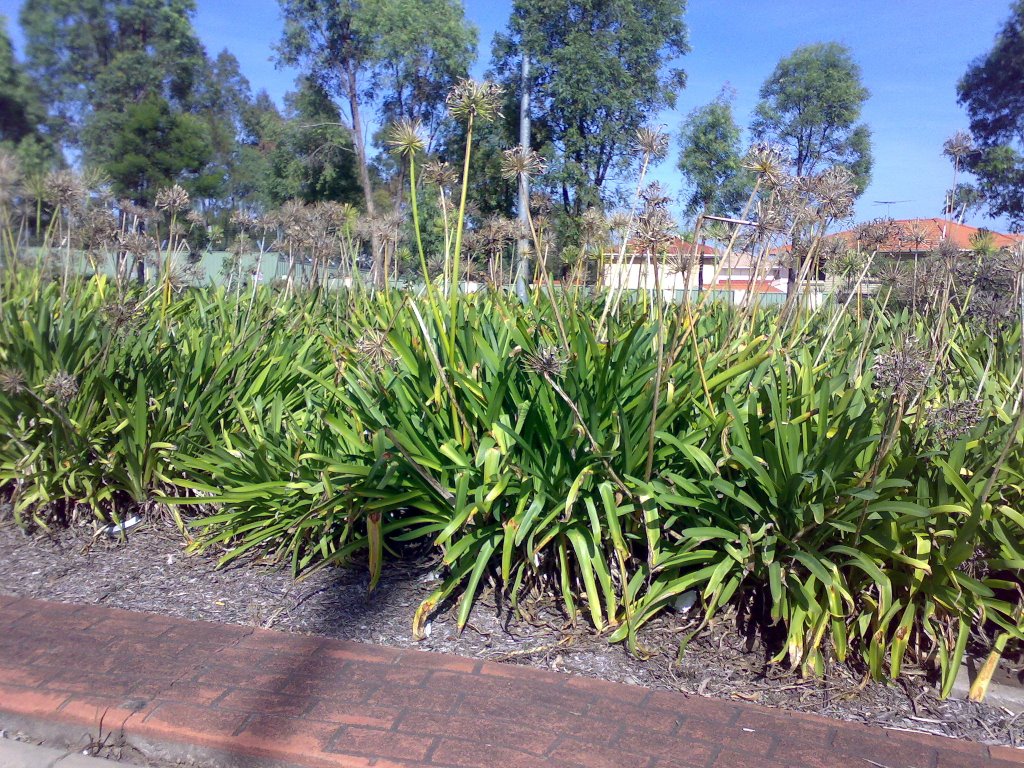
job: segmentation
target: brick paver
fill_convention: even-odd
[[[123,731],[128,741],[159,746],[167,754],[206,756],[237,765],[278,764],[317,768],[514,768],[879,768],[1022,768],[1024,751],[867,727],[737,702],[708,699],[463,658],[90,606],[65,604],[0,595],[0,723],[32,723],[75,731]]]

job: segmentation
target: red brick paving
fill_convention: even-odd
[[[251,766],[253,759],[306,768],[683,768],[1021,768],[1024,751],[867,727],[737,702],[702,698],[457,657],[130,612],[0,595],[0,722],[34,723],[79,734],[83,728],[122,731],[129,741],[159,745],[168,754],[205,754]]]

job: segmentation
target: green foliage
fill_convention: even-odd
[[[40,94],[20,63],[15,58],[13,46],[6,30],[6,19],[0,15],[0,145],[11,148],[19,158],[22,169],[28,172],[39,172],[47,170],[56,161],[56,151],[51,138],[45,130],[46,114]]]
[[[299,67],[304,77],[321,88],[323,93],[339,98],[345,123],[352,137],[354,154],[367,213],[373,215],[376,209],[370,175],[367,141],[363,126],[362,110],[376,109],[383,123],[403,118],[422,120],[433,138],[445,109],[443,98],[456,79],[465,76],[472,61],[476,42],[476,31],[465,21],[461,5],[450,0],[428,3],[421,0],[399,0],[364,2],[326,2],[322,0],[280,0],[286,28],[278,50],[282,62]]]
[[[554,162],[545,178],[558,192],[567,209],[576,214],[600,202],[608,179],[632,167],[636,161],[631,143],[636,131],[659,109],[674,106],[677,92],[685,85],[685,73],[676,63],[689,49],[683,16],[685,4],[675,0],[635,3],[628,0],[601,0],[592,3],[573,0],[517,0],[513,7],[508,33],[495,39],[494,66],[510,90],[518,93],[521,56],[530,57],[531,74],[530,87],[532,119],[540,150],[549,144],[554,150]]]
[[[692,192],[686,202],[686,213],[692,216],[702,212],[717,215],[729,215],[738,213],[749,196],[753,185],[752,175],[742,167],[743,155],[740,130],[733,118],[731,99],[724,95],[711,103],[690,113],[681,130],[678,167]]]
[[[759,102],[751,129],[756,138],[779,142],[790,152],[795,174],[799,176],[816,174],[833,165],[841,165],[853,172],[859,192],[863,192],[869,182],[872,163],[869,128],[859,122],[862,108],[870,93],[861,83],[860,69],[846,46],[836,43],[820,43],[800,47],[780,61],[761,89]]]
[[[379,114],[383,124],[393,123],[403,118],[420,121],[431,139],[436,136],[445,113],[445,97],[452,86],[460,79],[468,76],[469,68],[476,56],[477,31],[465,20],[463,4],[454,0],[368,0],[362,2],[354,23],[370,42],[373,67],[371,82],[379,103]]]
[[[177,108],[185,107],[194,88],[198,68],[202,66],[205,54],[190,24],[196,8],[191,0],[84,0],[26,0],[20,17],[25,36],[29,70],[37,79],[56,120],[64,130],[63,139],[81,143],[89,156],[99,161],[108,159],[112,135],[107,126],[126,105],[153,95],[163,96]]]
[[[694,596],[705,619],[733,609],[754,626],[783,633],[776,660],[818,675],[834,660],[855,662],[877,679],[896,676],[909,663],[934,669],[946,693],[967,645],[1024,637],[1022,621],[1024,430],[1013,405],[1018,390],[1020,326],[995,339],[966,323],[952,324],[941,381],[928,382],[914,403],[886,351],[907,333],[925,337],[928,320],[875,307],[866,318],[829,309],[790,326],[769,309],[746,316],[727,306],[666,309],[662,322],[644,301],[626,303],[597,336],[601,298],[535,293],[527,306],[504,294],[465,295],[452,305],[420,296],[356,293],[283,298],[256,288],[248,297],[212,289],[183,292],[162,315],[159,296],[117,293],[101,278],[62,290],[24,278],[4,282],[0,346],[0,481],[21,520],[50,524],[62,518],[116,519],[131,510],[162,505],[201,536],[197,545],[224,547],[226,562],[256,548],[290,561],[297,572],[356,559],[367,562],[374,581],[403,542],[427,539],[440,549],[447,569],[442,583],[415,614],[415,633],[444,598],[457,595],[462,626],[483,583],[492,581],[513,605],[530,589],[559,594],[567,612],[639,650],[639,629],[685,593]]]
[[[323,89],[308,80],[302,80],[298,91],[288,94],[286,118],[275,122],[266,132],[265,139],[271,146],[265,155],[270,167],[266,196],[272,204],[277,205],[291,199],[301,199],[308,202],[327,200],[356,203],[360,195],[350,133],[343,126],[339,112]]]
[[[179,181],[201,193],[215,186],[215,181],[209,179],[207,166],[213,155],[206,126],[197,118],[188,114],[173,113],[167,101],[158,96],[152,96],[139,103],[130,105],[125,111],[111,147],[111,159],[102,165],[112,181],[115,192],[140,204],[152,204],[157,192]]]
[[[1024,128],[1024,85],[1024,1],[1012,4],[1010,17],[997,37],[993,49],[972,63],[958,85],[958,100],[967,110],[976,147],[963,158],[965,166],[978,177],[980,191],[992,216],[1008,216],[1017,228],[1024,225],[1024,162],[1021,139]]]

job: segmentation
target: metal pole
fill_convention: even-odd
[[[516,284],[516,292],[522,302],[526,303],[528,299],[528,289],[527,282],[532,275],[530,266],[529,213],[529,180],[525,174],[521,174],[519,178],[518,217],[520,232],[517,249],[519,263]],[[529,59],[524,50],[522,57],[521,72],[520,135],[520,144],[524,153],[530,149]]]

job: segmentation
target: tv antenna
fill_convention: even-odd
[[[912,200],[877,200],[872,202],[876,205],[886,205],[886,217],[889,218],[890,211],[891,205],[901,203],[912,202]]]

